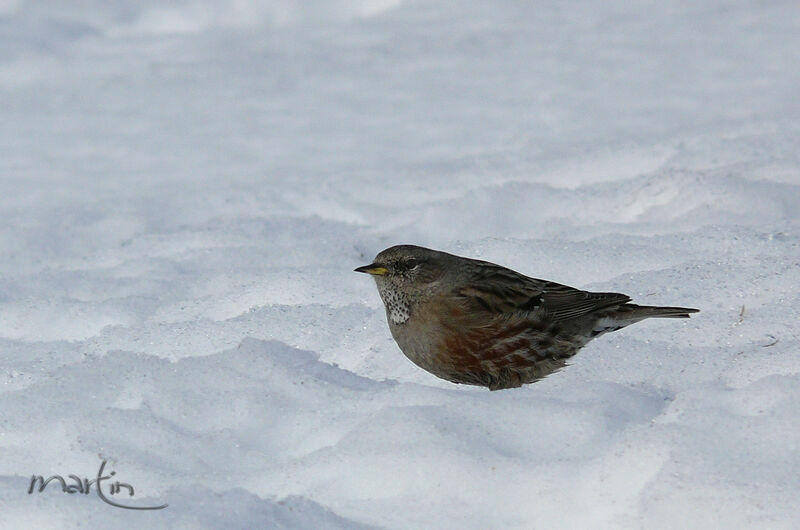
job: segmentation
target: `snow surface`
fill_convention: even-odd
[[[0,16],[0,528],[238,528],[796,528],[800,523],[800,71],[800,8],[794,0],[552,2],[413,0],[114,1],[1,0]],[[642,303],[695,306],[703,310],[689,321],[649,321],[597,339],[567,369],[525,389],[494,392],[442,382],[412,365],[393,344],[374,283],[351,270],[396,243],[416,243],[500,263],[530,275],[592,289],[626,292]],[[138,492],[131,503],[170,505],[162,511],[118,510],[89,495],[26,494],[31,474],[94,476],[102,458]]]

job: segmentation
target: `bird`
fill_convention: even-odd
[[[511,389],[535,382],[563,368],[569,359],[594,338],[648,318],[686,318],[700,310],[694,308],[645,306],[630,303],[632,297],[619,293],[586,291],[550,281],[529,277],[500,265],[414,245],[396,245],[381,251],[371,264],[354,269],[372,276],[384,305],[391,334],[406,357],[419,367],[438,377],[454,383],[486,387],[491,390]]]

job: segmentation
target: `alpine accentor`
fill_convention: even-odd
[[[372,264],[354,270],[373,275],[385,307],[391,333],[403,353],[414,363],[438,377],[457,383],[485,386],[492,390],[512,388],[533,382],[563,367],[568,359],[593,338],[650,317],[687,318],[698,310],[693,308],[641,306],[629,303],[630,297],[624,294],[588,292],[552,282],[528,277],[498,265],[412,245],[401,245],[389,248],[379,253]]]

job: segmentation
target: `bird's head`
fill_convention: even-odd
[[[411,290],[418,288],[423,290],[427,289],[442,276],[446,269],[446,257],[450,256],[445,253],[413,245],[397,245],[381,251],[375,258],[371,264],[356,268],[356,272],[368,273],[374,277],[379,286],[389,284]]]
[[[422,247],[410,245],[399,245],[385,249],[378,254],[371,264],[356,268],[355,271],[370,274],[375,280],[382,298],[388,310],[394,309],[408,311],[418,302],[426,298],[436,291],[441,279],[448,270],[448,259],[451,255]]]

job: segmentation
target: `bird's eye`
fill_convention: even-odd
[[[416,268],[419,264],[418,260],[414,259],[415,258],[411,258],[407,260],[406,259],[405,265],[408,270],[412,270]]]

